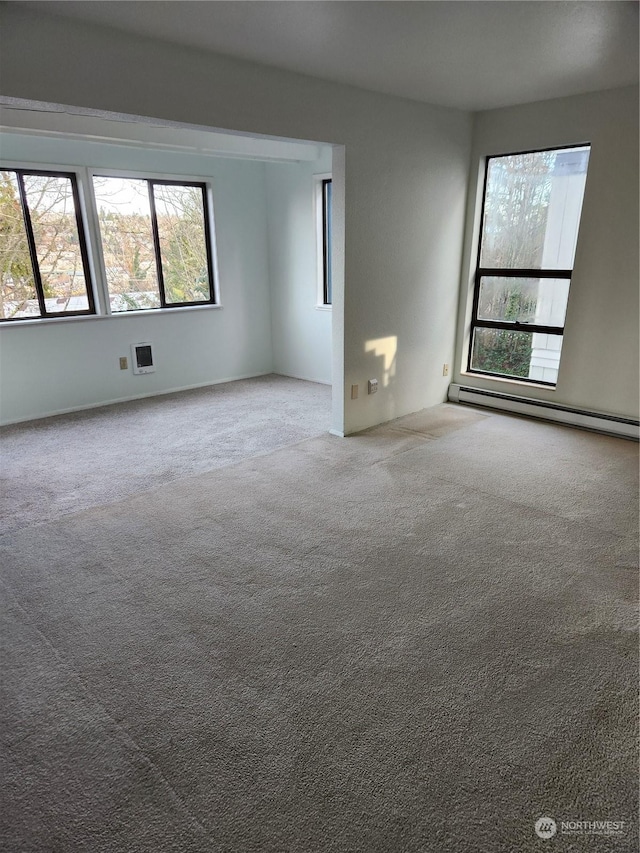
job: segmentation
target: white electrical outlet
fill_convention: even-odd
[[[378,380],[376,379],[372,379],[368,381],[368,393],[371,394],[375,394],[378,390]]]
[[[448,376],[449,374],[449,364],[445,363],[444,365],[443,363],[443,368],[442,375],[444,376]]]

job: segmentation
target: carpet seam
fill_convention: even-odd
[[[199,473],[173,479],[163,483],[157,483],[148,489],[137,490],[107,503],[100,503],[82,508],[74,512],[66,513],[30,525],[13,527],[6,530],[0,530],[0,542],[7,536],[13,534],[35,529],[68,520],[88,512],[105,509],[115,506],[126,501],[143,495],[147,495],[189,480],[194,480],[214,474],[215,472],[237,467],[252,460],[266,457],[283,450],[296,447],[311,441],[322,439],[328,440],[324,433],[320,433],[290,444],[285,444],[253,455],[247,456],[234,462],[230,462]]]
[[[284,445],[218,468],[155,485],[151,489],[135,492],[108,503],[91,506],[72,513],[23,527],[16,527],[0,533],[0,545],[4,546],[5,537],[22,534],[28,531],[80,517],[87,513],[106,510],[135,499],[143,495],[148,495],[158,492],[189,480],[196,480],[210,476],[216,472],[235,468],[252,460],[264,458],[286,449],[298,447],[311,441],[319,440],[330,441],[329,436],[321,435],[311,436],[293,444]],[[615,532],[590,521],[570,518],[559,511],[544,510],[534,505],[495,492],[483,490],[469,483],[464,488],[486,497],[531,510],[546,518],[558,518],[569,524],[584,526],[612,536],[619,540],[634,539],[634,534],[630,532],[623,534]],[[410,452],[423,450],[437,439],[429,439],[409,447],[405,447],[372,462],[371,467],[381,466]],[[454,487],[462,487],[462,484],[438,473],[435,478]]]

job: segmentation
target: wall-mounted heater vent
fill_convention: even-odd
[[[592,412],[501,393],[468,387],[451,383],[447,397],[450,401],[497,409],[507,412],[534,417],[638,440],[640,436],[640,423],[635,420],[596,412]]]
[[[155,372],[155,367],[151,342],[136,343],[131,345],[133,372],[135,374],[145,374]]]

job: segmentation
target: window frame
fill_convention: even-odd
[[[332,306],[332,282],[330,294],[330,285],[331,271],[329,266],[330,262],[330,245],[331,237],[330,230],[329,191],[329,186],[332,186],[332,178],[324,178],[321,183],[322,203],[322,216],[323,250],[322,254],[323,260],[323,305],[328,306]]]
[[[0,318],[0,323],[9,323],[63,319],[67,318],[97,316],[93,271],[90,262],[89,248],[77,173],[60,169],[16,166],[11,164],[1,163],[0,171],[12,172],[16,174],[20,202],[32,269],[35,290],[40,312],[39,316],[16,317]],[[88,304],[88,309],[52,312],[47,310],[41,273],[37,253],[37,248],[29,206],[24,184],[24,175],[65,178],[70,180],[74,205],[74,212]]]
[[[211,198],[210,181],[180,176],[169,176],[109,169],[89,168],[89,192],[94,213],[93,218],[102,279],[105,293],[105,313],[111,316],[129,316],[144,312],[175,310],[186,308],[220,307],[217,285],[218,279],[215,246],[213,238],[215,233]],[[112,311],[102,238],[98,214],[98,205],[93,181],[95,177],[114,178],[125,180],[144,181],[147,185],[150,209],[151,234],[153,254],[155,261],[160,305],[119,311]],[[153,185],[194,187],[199,188],[202,194],[203,218],[207,264],[207,274],[209,289],[209,299],[205,300],[178,302],[167,302],[164,284],[164,276]]]
[[[557,335],[563,338],[567,319],[562,326],[541,325],[514,321],[484,320],[478,318],[481,281],[487,277],[511,278],[564,279],[571,281],[574,269],[498,268],[480,267],[483,242],[486,200],[490,161],[512,156],[518,156],[583,148],[591,148],[591,142],[580,142],[572,144],[508,152],[485,156],[484,161],[484,172],[482,198],[473,294],[466,372],[475,375],[492,377],[506,381],[521,382],[553,388],[557,388],[557,383],[472,368],[475,330],[481,328]],[[581,204],[580,219],[583,212]],[[577,240],[579,238],[579,219]]]
[[[332,173],[314,174],[315,194],[315,209],[317,256],[317,296],[316,309],[321,310],[332,311],[332,301],[327,301],[330,270],[328,261],[330,240],[330,233],[327,212],[327,203],[326,188],[328,184],[332,184]]]

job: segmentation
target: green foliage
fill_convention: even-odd
[[[538,152],[494,158],[490,162],[485,203],[481,266],[499,269],[538,269],[542,262],[556,152]],[[476,369],[509,376],[528,378],[532,351],[532,334],[527,332],[477,328],[474,335],[472,365]],[[515,279],[497,276],[483,278],[478,308],[478,319],[526,323],[535,322],[539,285],[536,279]]]
[[[472,362],[474,369],[500,374],[527,378],[529,373],[532,349],[532,337],[531,333],[498,329],[476,329],[474,339],[473,358]]]
[[[136,245],[134,249],[130,279],[130,283],[132,287],[137,287],[139,283],[144,281],[147,276],[147,269],[143,267],[141,260],[141,255],[140,246]]]

